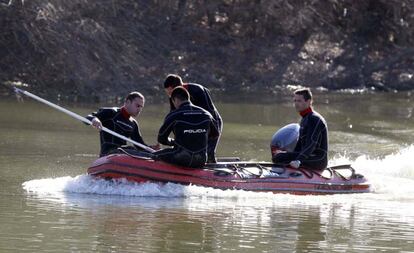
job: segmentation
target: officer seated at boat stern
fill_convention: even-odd
[[[292,167],[297,168],[300,166],[305,168],[314,169],[323,169],[327,167],[328,161],[328,130],[326,122],[324,118],[312,108],[312,94],[309,88],[305,88],[294,91],[294,103],[296,111],[302,116],[299,132],[299,137],[294,150],[289,152],[277,149],[272,147],[272,162],[279,164],[288,164]]]
[[[185,88],[178,86],[172,90],[171,96],[171,100],[176,109],[170,112],[166,117],[164,122],[159,131],[158,138],[158,142],[164,145],[174,146],[170,148],[163,149],[154,153],[155,157],[160,160],[177,165],[195,168],[204,166],[207,160],[207,148],[209,140],[220,137],[217,124],[210,113],[202,108],[194,105],[190,101],[190,97],[188,92]],[[174,139],[169,137],[171,131],[174,135]]]

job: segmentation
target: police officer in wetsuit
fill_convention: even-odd
[[[158,142],[165,145],[174,146],[171,148],[167,148],[153,153],[157,159],[170,163],[193,168],[201,167],[207,162],[207,147],[209,138],[215,138],[219,135],[217,127],[211,114],[202,108],[194,105],[190,102],[190,96],[187,90],[180,86],[173,89],[171,93],[171,101],[176,109],[170,112],[166,117],[164,122],[159,131],[158,138]],[[168,137],[172,131],[174,134],[174,139]]]
[[[328,161],[328,131],[326,122],[324,118],[312,108],[312,94],[309,88],[296,90],[294,93],[294,102],[296,110],[302,117],[300,124],[299,139],[293,152],[277,152],[273,155],[272,160],[274,163],[283,164],[288,164],[296,169],[300,166],[312,169],[323,169],[327,167]]]
[[[132,92],[125,97],[124,105],[120,108],[116,107],[108,108],[101,108],[97,111],[85,117],[92,121],[92,126],[100,130],[103,126],[126,137],[128,137],[137,142],[146,145],[143,139],[137,121],[133,118],[138,116],[143,108],[145,103],[145,98],[140,92]],[[101,145],[100,156],[104,156],[117,150],[117,148],[127,144],[126,141],[112,135],[104,131],[100,131],[100,141]],[[141,150],[139,147],[135,146],[136,149]],[[157,148],[157,146],[153,146],[153,148]]]
[[[169,74],[164,82],[164,87],[167,94],[170,97],[172,90],[176,87],[181,86],[185,88],[188,92],[190,96],[190,100],[192,104],[200,107],[208,111],[213,117],[216,123],[219,134],[216,138],[210,138],[208,141],[208,150],[207,148],[208,162],[211,163],[216,163],[215,153],[222,130],[222,119],[218,111],[214,105],[211,98],[209,90],[203,86],[199,84],[191,83],[184,83],[179,75]],[[177,109],[170,98],[170,104],[171,110]]]

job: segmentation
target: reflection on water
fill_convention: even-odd
[[[25,104],[18,104],[14,101],[0,101],[0,223],[0,252],[38,252],[42,251],[61,252],[252,252],[298,252],[321,251],[356,252],[378,249],[388,252],[414,251],[414,216],[412,212],[414,205],[414,159],[412,107],[411,97],[406,94],[374,94],[356,95],[331,93],[318,95],[315,107],[327,119],[330,131],[331,164],[352,163],[356,170],[370,179],[375,192],[370,194],[325,196],[294,196],[283,194],[255,193],[240,191],[224,191],[193,186],[147,184],[143,185],[121,182],[95,181],[84,173],[99,149],[97,131],[43,105],[25,100]],[[221,156],[239,156],[245,159],[270,161],[269,145],[271,136],[280,127],[299,120],[292,107],[290,97],[265,98],[266,104],[218,103],[219,108],[225,121],[223,137],[218,150]],[[146,141],[152,144],[168,105],[148,105],[141,116],[140,124]],[[97,107],[69,109],[85,115]]]
[[[43,212],[66,213],[65,223],[58,226],[68,226],[77,232],[87,227],[86,237],[94,236],[100,238],[95,242],[96,249],[104,249],[109,243],[115,250],[124,250],[133,249],[137,240],[142,243],[143,250],[153,252],[168,251],[193,252],[201,249],[208,252],[236,249],[243,252],[249,252],[254,248],[258,252],[271,252],[275,247],[283,252],[291,252],[297,250],[330,249],[355,252],[380,247],[386,250],[407,250],[414,245],[406,244],[406,239],[414,235],[413,227],[414,217],[410,211],[413,207],[413,192],[408,192],[411,198],[399,204],[398,210],[394,210],[395,202],[384,199],[394,191],[383,194],[376,193],[344,196],[294,196],[283,194],[254,193],[241,191],[230,191],[214,190],[193,186],[188,187],[175,185],[160,186],[155,184],[110,183],[101,180],[95,181],[87,176],[72,177],[28,181],[22,186],[28,191],[27,200],[29,208],[37,209],[34,214]],[[36,218],[51,223],[51,217]],[[150,197],[132,197],[146,195],[141,192],[145,192]],[[49,240],[54,236],[48,235]],[[99,193],[91,195],[86,193]]]
[[[237,250],[244,252],[271,252],[275,248],[285,252],[319,249],[356,252],[378,248],[388,251],[410,250],[414,245],[406,240],[414,235],[414,216],[411,211],[414,206],[414,184],[413,162],[414,145],[397,153],[378,160],[361,157],[354,162],[359,171],[371,179],[375,192],[370,194],[322,196],[293,196],[285,194],[258,193],[233,190],[226,191],[194,186],[182,186],[173,184],[161,185],[151,183],[143,184],[130,183],[123,181],[115,182],[93,179],[87,175],[33,180],[24,183],[23,187],[28,193],[27,200],[42,211],[72,211],[78,213],[92,212],[94,226],[102,223],[103,235],[114,233],[116,240],[111,240],[111,245],[117,250],[127,250],[133,248],[138,236],[143,242],[142,247],[147,251],[193,252],[201,249],[208,252]],[[335,163],[351,162],[340,156]],[[97,243],[97,249],[102,249],[103,240]],[[92,226],[91,221],[78,226]],[[393,170],[388,169],[394,164]]]

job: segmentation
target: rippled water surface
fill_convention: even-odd
[[[370,180],[374,191],[368,194],[323,196],[295,196],[287,194],[256,193],[240,191],[224,191],[194,186],[143,184],[94,180],[85,174],[87,168],[96,157],[99,148],[97,132],[65,115],[29,99],[22,104],[10,99],[1,99],[0,107],[0,252],[255,252],[357,252],[379,250],[385,252],[414,252],[414,139],[413,100],[409,94],[359,94],[325,93],[316,95],[315,109],[327,118],[330,131],[330,164],[350,163]],[[218,153],[222,156],[239,156],[245,160],[270,161],[269,143],[272,135],[279,127],[300,120],[292,108],[291,99],[275,97],[264,99],[260,103],[246,103],[254,99],[229,99],[217,104],[225,121],[224,130]],[[139,120],[145,140],[149,143],[155,142],[155,136],[167,109],[167,105],[147,105]],[[69,109],[84,115],[95,109],[95,105],[83,106],[68,106]]]

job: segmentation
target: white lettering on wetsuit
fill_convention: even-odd
[[[205,133],[208,131],[205,129],[197,129],[195,130],[191,129],[187,129],[183,131],[185,132],[184,133],[194,134]]]

